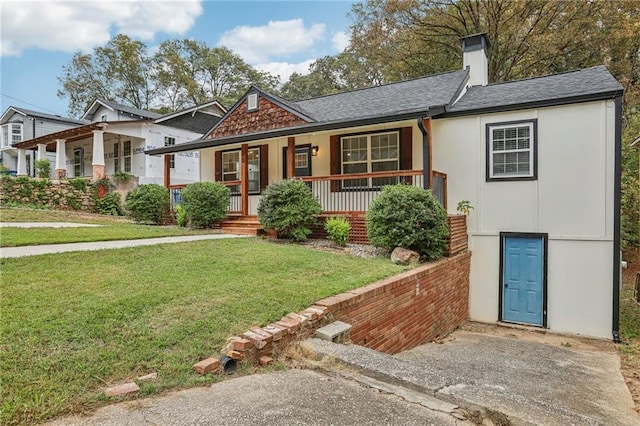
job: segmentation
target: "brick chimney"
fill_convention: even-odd
[[[463,54],[463,68],[469,70],[469,80],[467,86],[473,86],[480,85],[484,86],[488,84],[488,51],[490,44],[488,37],[486,33],[479,33],[460,38]]]

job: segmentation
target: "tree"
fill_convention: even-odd
[[[605,6],[603,2],[569,2],[537,0],[507,2],[500,0],[457,0],[395,1],[370,0],[365,4],[357,4],[352,7],[351,48],[369,62],[380,64],[386,81],[420,76],[459,68],[461,61],[459,37],[486,31],[491,42],[489,68],[489,81],[496,82],[562,71],[599,63],[598,50],[593,48],[593,36],[601,32],[596,18]]]
[[[94,48],[93,53],[84,54],[80,52],[74,54],[70,64],[63,67],[63,75],[57,78],[62,87],[56,92],[60,98],[69,98],[69,114],[76,116],[80,115],[92,101],[98,98],[115,101],[135,107],[145,109],[149,108],[153,95],[150,79],[150,64],[145,44],[121,34],[113,38],[103,47]]]
[[[281,94],[288,99],[302,99],[330,94],[341,91],[350,90],[382,84],[383,80],[380,75],[371,68],[360,58],[347,50],[334,56],[326,56],[318,59],[310,65],[308,74],[304,75],[293,73],[281,89]]]
[[[168,40],[162,43],[153,60],[155,70],[154,81],[160,100],[165,104],[171,105],[174,110],[216,99],[227,105],[233,105],[238,99],[251,85],[255,85],[265,90],[274,91],[278,83],[278,78],[267,73],[256,70],[248,64],[240,57],[227,48],[223,47],[211,48],[201,42],[186,39],[184,40]]]

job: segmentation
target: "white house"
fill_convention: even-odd
[[[464,66],[461,70],[370,88],[292,102],[252,87],[203,138],[180,146],[148,150],[149,155],[170,154],[187,150],[200,151],[202,180],[222,181],[234,189],[230,211],[247,218],[255,214],[261,191],[270,181],[296,176],[309,183],[325,212],[361,216],[383,185],[400,182],[432,188],[449,213],[456,213],[456,203],[467,199],[474,208],[468,218],[469,247],[472,252],[470,285],[469,318],[476,321],[517,323],[542,328],[618,340],[620,269],[619,205],[622,87],[603,66],[497,84],[487,84],[487,37],[483,33],[462,38]]]
[[[13,148],[18,152],[17,175],[26,175],[26,164],[20,161],[22,151],[37,149],[38,156],[46,156],[48,152],[52,152],[55,159],[54,171],[57,177],[90,177],[97,179],[112,175],[117,172],[126,173],[135,177],[139,184],[150,183],[163,184],[164,166],[163,159],[146,156],[144,150],[184,143],[201,137],[226,111],[222,105],[215,101],[185,109],[181,111],[163,115],[99,99],[93,102],[83,116],[83,124],[78,126],[13,144]],[[199,156],[197,152],[183,152],[169,158],[166,165],[172,172],[172,184],[180,184],[199,181]]]
[[[40,112],[14,106],[10,106],[0,117],[0,163],[5,167],[10,174],[17,175],[18,150],[12,146],[12,144],[44,135],[85,124],[83,121]],[[35,175],[35,170],[34,163],[36,156],[34,151],[28,150],[25,154],[24,162],[26,174],[31,176]],[[49,154],[49,159],[53,161],[56,158]]]

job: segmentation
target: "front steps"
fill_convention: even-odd
[[[262,235],[263,231],[262,226],[257,216],[228,216],[220,223],[220,227],[223,233],[230,234],[249,235],[253,236]]]

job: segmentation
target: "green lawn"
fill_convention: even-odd
[[[212,232],[213,231],[194,230],[172,226],[155,226],[134,224],[124,218],[64,211],[19,209],[0,209],[0,221],[7,222],[71,222],[97,224],[101,227],[60,228],[13,228],[5,227],[0,230],[0,247],[7,247],[80,242],[119,240],[150,238],[183,235],[193,235]]]
[[[93,252],[71,253],[2,260],[0,343],[0,366],[2,381],[1,424],[33,423],[64,414],[92,409],[107,402],[101,394],[103,388],[153,371],[158,373],[158,382],[142,384],[140,395],[154,394],[165,390],[193,386],[218,380],[218,376],[201,377],[191,371],[193,363],[219,352],[229,336],[242,332],[252,325],[265,325],[290,312],[302,309],[319,299],[401,272],[402,268],[382,259],[371,260],[323,252],[295,245],[276,244],[253,238],[208,241]]]

